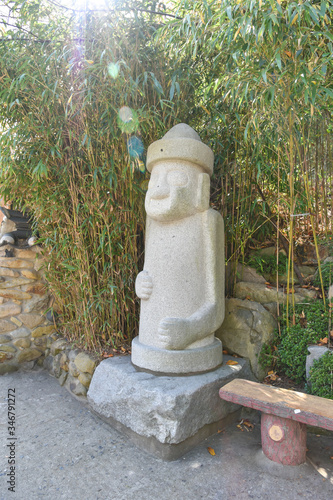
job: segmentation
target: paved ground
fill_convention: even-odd
[[[257,459],[260,448],[260,430],[257,424],[253,432],[241,432],[235,425],[207,440],[182,458],[174,462],[164,462],[149,455],[133,446],[126,438],[93,415],[83,404],[75,399],[50,376],[45,371],[9,374],[0,378],[0,500],[68,499],[73,500],[190,500],[269,499],[287,500],[302,499],[331,500],[333,496],[333,452],[333,437],[308,435],[308,446],[311,462],[295,472],[292,478],[286,478],[284,474],[259,464]],[[9,435],[7,420],[8,403],[7,397],[8,389],[15,389],[16,442]],[[15,492],[8,491],[7,476],[9,471],[8,458],[11,442],[15,444]],[[208,446],[215,450],[216,456],[209,455]]]

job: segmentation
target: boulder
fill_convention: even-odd
[[[7,303],[2,305],[0,305],[0,318],[3,318],[9,316],[14,316],[20,313],[21,311],[21,306],[12,302],[11,303]]]
[[[18,350],[15,347],[10,344],[5,344],[0,346],[0,352],[3,352],[14,353]]]
[[[88,389],[89,388],[92,377],[89,373],[80,373],[78,377],[78,379],[82,385]]]
[[[273,287],[258,283],[240,282],[235,285],[235,297],[242,300],[246,299],[263,304],[277,302],[280,304],[287,304],[287,294],[283,291],[279,289],[278,291]],[[305,301],[314,299],[316,296],[316,292],[305,288],[295,287],[295,303],[300,303]],[[289,300],[291,304],[292,297],[290,293]]]
[[[13,330],[16,329],[16,325],[14,325],[11,321],[3,319],[0,319],[0,333],[5,333]]]
[[[23,311],[25,313],[37,312],[41,312],[47,309],[50,297],[47,293],[45,296],[41,296],[37,295],[34,296],[24,304]]]
[[[18,363],[22,363],[35,360],[40,357],[42,353],[38,350],[33,348],[27,348],[18,353],[17,358]]]
[[[25,338],[30,336],[30,331],[27,329],[23,327],[22,328],[16,329],[13,331],[9,333],[9,334],[13,340],[20,338]]]
[[[80,373],[80,372],[73,361],[70,361],[68,365],[68,369],[70,374],[74,377],[78,377]]]
[[[51,346],[51,353],[54,357],[62,351],[65,350],[68,346],[67,342],[62,338],[60,338],[54,342]]]
[[[80,381],[76,378],[72,377],[69,373],[66,379],[65,385],[69,390],[71,392],[75,395],[78,396],[86,396],[87,392],[87,388],[82,385]]]
[[[1,267],[10,268],[14,268],[18,269],[25,268],[32,268],[34,267],[34,263],[28,260],[17,259],[17,258],[12,257],[6,258],[0,258],[0,265]]]
[[[11,269],[0,267],[0,275],[1,277],[5,276],[8,277],[12,277],[16,278],[20,276],[20,273],[17,271]]]
[[[261,381],[266,374],[265,370],[260,367],[258,358],[264,343],[269,343],[273,340],[274,332],[277,327],[277,323],[273,315],[264,308],[261,304],[247,300],[241,300],[237,298],[226,299],[226,310],[224,322],[215,335],[222,340],[223,346],[232,352],[238,355],[249,359],[253,373]]]
[[[97,363],[97,359],[92,359],[92,358],[89,354],[84,352],[80,352],[76,357],[74,362],[76,366],[81,372],[93,374]]]
[[[15,340],[14,339],[13,343],[16,347],[23,348],[27,348],[31,346],[31,341],[27,338],[19,338]]]
[[[263,276],[259,274],[256,270],[248,266],[244,266],[244,265],[238,263],[237,267],[236,276],[236,280],[237,282],[242,281],[248,282],[265,284],[266,280]]]
[[[18,370],[18,369],[17,365],[8,363],[1,363],[0,365],[0,375],[4,375],[4,374],[13,372]],[[1,359],[0,361],[1,362]]]
[[[32,337],[35,338],[51,334],[55,329],[53,324],[51,325],[50,325],[38,327],[31,332]]]
[[[0,344],[2,344],[10,342],[12,339],[9,335],[1,334],[0,335]]]
[[[319,359],[329,350],[327,347],[323,346],[315,345],[310,345],[312,346],[308,346],[308,354],[306,360],[306,377],[308,384],[309,382],[310,370],[314,362],[314,361]]]
[[[40,324],[45,318],[40,314],[31,314],[25,313],[27,314],[19,314],[18,318],[25,326],[31,329],[34,328]]]

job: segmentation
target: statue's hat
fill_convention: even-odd
[[[151,144],[148,149],[147,154],[147,168],[150,173],[157,162],[165,160],[185,160],[198,165],[204,169],[210,176],[213,173],[214,155],[212,150],[202,142],[198,134],[187,124],[182,123],[173,127],[165,134],[163,138]]]

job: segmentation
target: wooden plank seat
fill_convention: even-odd
[[[306,461],[306,425],[314,426],[333,431],[333,400],[323,398],[285,389],[270,386],[242,379],[235,379],[220,389],[219,394],[222,399],[261,411],[261,435],[263,452],[272,461],[286,465],[300,465]]]

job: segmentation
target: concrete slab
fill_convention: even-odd
[[[253,432],[241,431],[235,424],[205,440],[179,460],[168,462],[162,461],[133,446],[131,441],[98,418],[80,402],[76,400],[45,371],[24,373],[17,372],[0,376],[0,500],[7,500],[123,500],[173,500],[177,499],[206,500],[265,500],[273,498],[287,500],[331,499],[333,494],[333,437],[308,434],[308,455],[311,459],[311,467],[304,473],[300,471],[292,480],[274,474],[259,466],[254,458],[260,447],[260,424],[256,424]],[[7,440],[7,394],[9,388],[15,388],[17,393],[16,414],[18,443],[16,450],[17,479],[15,494],[7,490],[6,477],[8,466],[6,446]],[[215,449],[214,457],[208,452],[208,447]]]

